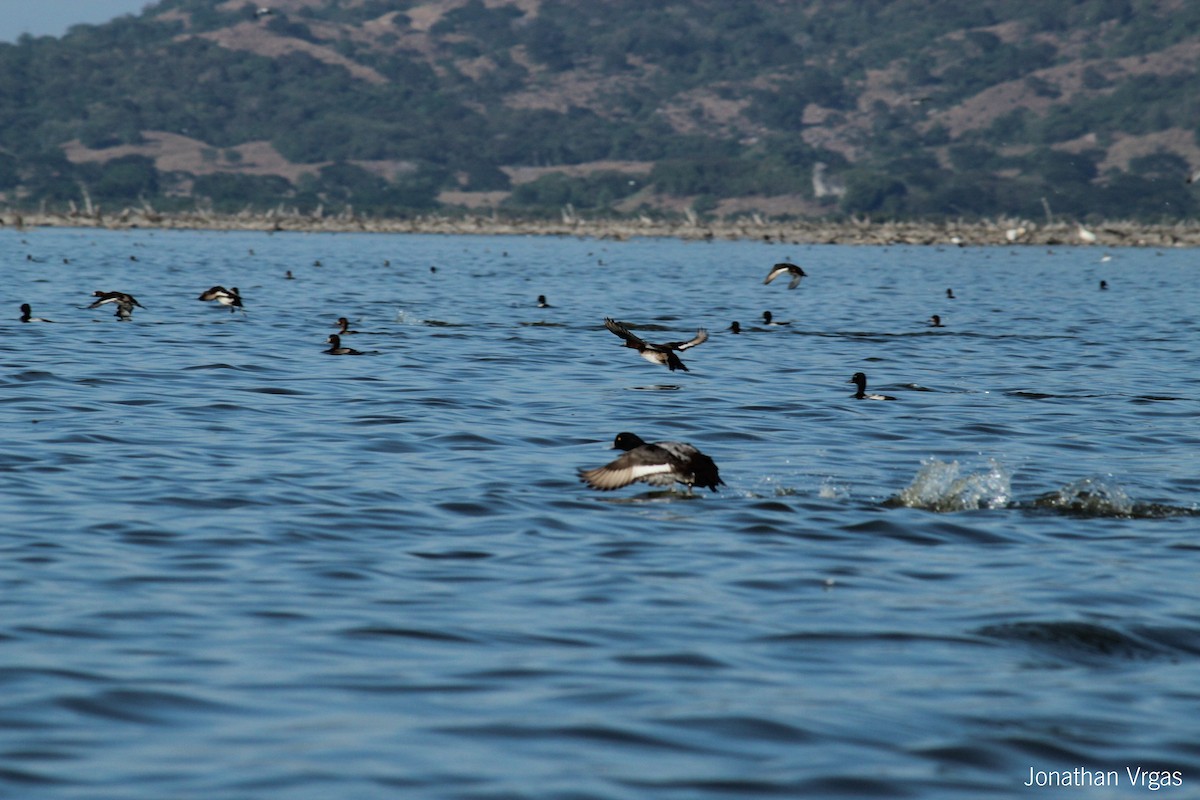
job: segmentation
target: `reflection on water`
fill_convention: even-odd
[[[0,256],[10,313],[0,345],[0,507],[6,527],[0,538],[0,795],[49,797],[646,797],[1015,796],[1030,770],[1146,762],[1200,776],[1187,702],[1200,691],[1195,579],[1200,393],[1200,291],[1190,253],[1133,250],[1104,265],[1084,250],[887,248],[485,237],[0,230]],[[715,459],[727,484],[718,495],[626,489],[602,496],[577,482],[576,469],[607,461],[614,433],[691,442]],[[676,339],[702,327],[712,334],[686,374],[629,357],[602,325],[611,316]],[[95,289],[130,291],[146,306],[125,324],[87,307]],[[372,359],[328,358],[324,340],[343,315]],[[796,292],[764,294],[763,268],[786,259],[810,274]],[[195,301],[211,285],[239,286],[246,315]],[[860,370],[896,403],[857,402],[847,379]],[[757,320],[766,306],[791,325],[728,330],[732,320]],[[57,324],[19,323],[20,302]]]

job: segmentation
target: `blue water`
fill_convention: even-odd
[[[1125,767],[1179,771],[1182,797],[1200,785],[1200,425],[1200,288],[1193,251],[1010,248],[889,248],[647,240],[2,229],[0,238],[6,320],[0,355],[0,796],[52,798],[641,798],[1054,796],[1025,784],[1032,770],[1117,769],[1122,785],[1081,790],[1089,799],[1132,796]],[[716,459],[727,486],[693,496],[638,484],[609,494],[586,489],[575,471],[610,461],[614,434],[689,441]],[[687,339],[704,326],[711,340],[682,354],[687,374],[648,364],[602,327],[605,315],[622,320],[653,341]],[[93,289],[131,292],[143,305],[127,323],[89,305]],[[350,317],[362,358],[323,355],[336,317]],[[761,281],[776,260],[800,262],[811,276],[795,291]],[[195,298],[213,284],[240,287],[245,315]],[[853,401],[849,377],[858,370],[896,402]],[[18,323],[21,301],[56,324]],[[788,326],[758,325],[767,308]]]

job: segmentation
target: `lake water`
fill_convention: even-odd
[[[4,229],[0,233],[6,320],[0,351],[0,588],[0,796],[52,798],[647,798],[1129,796],[1149,793],[1145,771],[1167,771],[1171,796],[1195,796],[1200,780],[1200,293],[1195,251],[1010,248],[887,248],[645,240]],[[639,484],[606,494],[585,488],[575,470],[609,462],[616,432],[692,443],[715,459],[727,486],[689,496]],[[705,326],[710,341],[681,355],[689,373],[648,364],[602,326],[611,315],[655,341],[686,339]],[[1067,790],[1026,787],[1032,771],[1059,776],[1081,766],[1119,784]],[[109,305],[87,310],[93,289],[132,292],[145,308],[120,323]],[[370,354],[339,358],[322,353],[339,315],[360,331],[343,342]],[[775,261],[794,260],[810,274],[796,291],[762,279]],[[240,287],[246,314],[196,300],[212,284]],[[855,401],[849,377],[858,370],[896,402]],[[18,323],[21,301],[56,324]],[[764,309],[790,325],[762,327]]]

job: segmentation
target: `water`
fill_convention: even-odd
[[[1195,576],[1200,554],[1200,288],[1190,251],[1063,249],[887,248],[535,238],[0,230],[7,317],[0,353],[0,519],[0,796],[59,798],[499,798],[1028,797],[1030,770],[1118,770],[1119,786],[1086,788],[1088,798],[1131,796],[1125,767],[1177,771],[1185,788],[1200,783],[1200,609]],[[728,486],[692,497],[639,485],[603,495],[580,485],[575,470],[606,463],[614,434],[690,441],[715,459]],[[651,340],[688,339],[703,325],[712,339],[682,355],[688,374],[647,364],[601,326],[606,315],[631,323]],[[127,324],[86,306],[94,289],[129,291],[144,305]],[[771,264],[789,258],[811,273],[796,292],[761,282]],[[372,355],[327,357],[324,340],[344,314],[360,332],[344,342]],[[195,299],[213,283],[241,288],[245,315]],[[897,402],[854,402],[849,376],[859,370]],[[21,301],[55,325],[17,323]],[[756,325],[766,309],[790,326]]]

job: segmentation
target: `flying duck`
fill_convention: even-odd
[[[673,351],[683,351],[701,344],[707,340],[708,334],[705,329],[698,329],[695,338],[685,342],[671,342],[659,344],[647,342],[633,334],[622,324],[610,318],[605,318],[605,327],[610,331],[624,340],[626,347],[636,349],[643,358],[653,363],[667,366],[672,372],[678,369],[690,371]]]
[[[133,296],[126,293],[113,291],[109,292],[97,290],[92,293],[97,299],[90,304],[88,308],[96,308],[105,304],[112,303],[117,306],[116,317],[122,320],[131,319],[134,306],[144,308]]]
[[[327,354],[336,355],[363,355],[364,353],[349,347],[345,347],[341,345],[340,336],[337,334],[331,334],[326,341],[331,347],[323,352]]]
[[[20,321],[24,323],[34,322],[41,323],[49,323],[53,321],[51,320],[31,316],[31,306],[27,302],[20,305],[21,314]]]
[[[690,444],[670,441],[647,443],[635,434],[623,431],[615,437],[613,448],[625,451],[621,456],[604,466],[588,470],[579,469],[579,478],[592,488],[603,491],[614,490],[639,481],[658,486],[670,486],[676,482],[687,485],[689,494],[695,485],[706,487],[715,493],[719,484],[724,484],[713,460]]]
[[[854,399],[865,400],[896,400],[893,396],[866,393],[865,389],[867,380],[865,373],[861,372],[856,372],[848,382],[856,384],[857,388],[857,392],[853,395]]]
[[[222,305],[230,307],[230,311],[233,312],[240,308],[244,311],[242,300],[238,288],[234,287],[227,289],[219,285],[212,287],[201,294],[198,299],[201,301],[215,301]]]
[[[787,273],[792,277],[787,289],[795,289],[800,283],[802,278],[807,276],[803,269],[797,265],[786,262],[781,262],[774,265],[764,280],[764,284],[768,284],[781,274]]]

